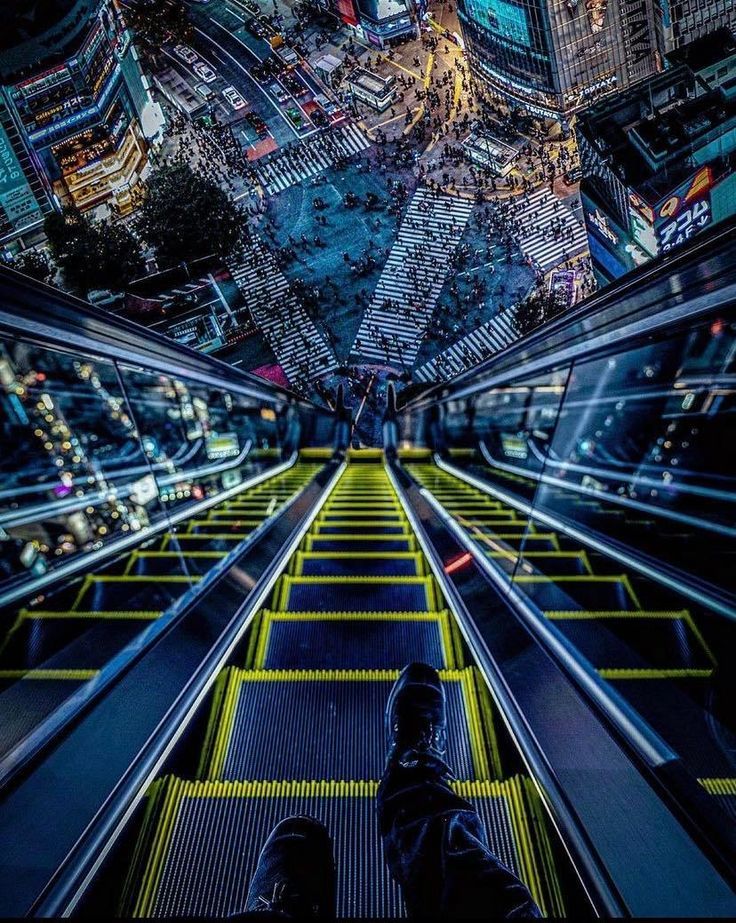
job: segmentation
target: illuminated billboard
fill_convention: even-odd
[[[655,230],[660,251],[664,253],[684,243],[712,223],[713,218],[710,199],[710,193],[713,183],[712,172],[709,165],[698,170],[695,174],[660,201],[655,208]]]
[[[465,6],[468,16],[480,26],[505,42],[520,46],[529,47],[532,41],[526,11],[521,7],[504,0],[465,0]]]
[[[41,209],[24,174],[10,141],[2,126],[0,126],[0,206],[13,230],[20,230],[32,224],[42,217]]]

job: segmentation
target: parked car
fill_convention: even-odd
[[[192,48],[187,45],[182,43],[175,46],[173,49],[174,54],[182,60],[189,64],[195,63],[198,59],[197,53]]]
[[[237,111],[245,108],[246,102],[239,92],[232,86],[227,86],[222,92],[224,97],[233,109],[233,110]]]
[[[258,134],[262,137],[268,134],[268,129],[266,124],[261,117],[255,113],[251,112],[245,116],[245,120],[253,127]]]
[[[290,107],[286,109],[286,115],[289,120],[295,127],[300,128],[302,124],[303,120],[302,115],[300,111],[294,107]]]
[[[270,87],[271,92],[279,103],[286,103],[290,99],[290,95],[281,85],[277,83],[273,83]]]
[[[245,28],[253,35],[259,38],[264,38],[268,33],[268,27],[258,18],[249,19],[245,24]]]
[[[205,83],[201,82],[194,86],[195,91],[206,100],[210,101],[209,100],[213,98],[215,94],[213,90]]]
[[[213,83],[217,78],[217,74],[209,65],[202,61],[198,61],[191,67],[194,73],[207,83]]]

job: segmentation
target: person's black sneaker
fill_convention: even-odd
[[[246,900],[246,912],[269,911],[300,919],[334,919],[336,914],[335,891],[335,870],[332,844],[329,833],[323,825],[315,819],[304,816],[293,816],[280,821],[271,833],[262,849]]]
[[[394,685],[389,697],[385,715],[388,756],[388,762],[411,760],[422,754],[441,760],[445,758],[447,733],[445,695],[437,670],[427,664],[415,662],[406,666]]]

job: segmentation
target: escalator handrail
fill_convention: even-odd
[[[40,576],[28,578],[26,574],[13,581],[8,581],[7,588],[0,591],[0,608],[10,605],[58,582],[79,574],[112,555],[126,550],[170,528],[180,522],[208,509],[212,506],[256,485],[293,465],[299,454],[295,452],[288,459],[278,465],[269,467],[231,488],[175,511],[169,510],[158,520],[143,527],[139,530],[122,535],[104,544],[101,548],[79,554],[70,560],[50,569]],[[111,495],[107,490],[105,497]]]
[[[335,470],[319,497],[306,514],[300,524],[251,589],[244,604],[233,616],[226,631],[215,643],[206,659],[193,674],[152,737],[148,739],[82,836],[29,911],[29,915],[45,917],[70,916],[74,911],[92,878],[154,780],[158,776],[165,761],[205,699],[221,670],[227,663],[282,573],[286,564],[311,526],[344,470],[346,461],[333,458]],[[281,508],[274,520],[285,511]]]
[[[228,390],[270,404],[294,402],[313,409],[328,411],[287,388],[276,386],[237,367],[178,343],[148,328],[98,308],[81,299],[30,278],[6,266],[0,265],[0,337],[6,336],[67,352],[77,349],[96,357],[120,361],[177,378],[185,377],[216,388]]]
[[[534,505],[484,481],[451,464],[435,452],[434,461],[441,470],[544,524],[590,547],[594,550],[622,564],[713,611],[730,618],[736,618],[736,611],[731,603],[720,595],[716,595],[700,582],[696,583],[687,580],[682,572],[665,569],[661,562],[646,560],[635,551],[623,550],[612,542],[603,540],[586,529],[538,509]]]
[[[626,750],[639,757],[639,765],[632,763],[651,787],[651,805],[660,804],[673,818],[676,830],[684,834],[682,842],[697,850],[704,858],[703,874],[713,882],[712,874],[721,876],[719,888],[725,884],[724,872],[682,822],[665,797],[657,789],[655,782],[682,771],[680,759],[657,734],[617,694],[602,687],[599,675],[585,677],[585,663],[577,655],[567,656],[565,642],[559,646],[555,637],[546,633],[547,627],[526,599],[509,587],[507,577],[485,557],[431,493],[393,462],[397,475],[387,466],[392,482],[406,514],[448,604],[455,614],[463,635],[492,690],[512,736],[537,783],[542,798],[548,805],[554,825],[559,829],[566,850],[572,845],[578,861],[572,859],[579,873],[585,872],[583,884],[599,915],[619,917],[631,915],[625,900],[579,817],[575,806],[557,777],[554,764],[548,761],[544,748],[540,747],[534,727],[530,726],[493,654],[455,587],[449,579],[443,563],[426,532],[403,488],[398,482],[401,477],[413,484],[424,502],[490,581],[496,592],[563,674],[569,676],[574,688],[582,688],[604,728],[609,725],[627,745],[616,744],[624,758],[631,760]],[[673,907],[682,907],[679,882],[664,879],[664,885],[670,885],[668,897]],[[675,847],[669,839],[660,834],[655,850],[668,855]],[[698,883],[701,870],[699,866],[692,874]]]

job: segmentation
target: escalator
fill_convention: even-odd
[[[493,849],[527,884],[546,915],[564,916],[565,904],[553,846],[537,788],[512,755],[482,675],[470,659],[453,617],[430,570],[380,457],[380,453],[355,453],[275,585],[267,605],[256,614],[242,660],[224,669],[216,683],[195,775],[159,777],[150,790],[120,906],[122,915],[138,917],[227,915],[241,911],[260,848],[276,821],[292,813],[307,813],[325,822],[334,840],[338,875],[338,916],[342,917],[390,917],[403,915],[401,896],[384,863],[373,802],[385,759],[383,716],[388,693],[402,666],[419,659],[440,669],[448,700],[449,762],[456,774],[455,789],[477,805]]]
[[[16,611],[0,647],[0,757],[8,754],[48,716],[86,683],[98,681],[99,675],[129,645],[141,639],[141,635],[193,592],[207,574],[267,519],[280,511],[311,479],[322,466],[320,452],[306,450],[292,467],[200,512],[78,580],[67,583],[58,593],[39,595]]]
[[[549,620],[579,654],[659,731],[708,793],[736,821],[736,735],[713,717],[715,706],[714,684],[720,667],[698,623],[698,613],[682,599],[562,532],[535,520],[534,514],[527,514],[431,463],[431,453],[415,453],[405,467],[412,477],[430,493],[504,577],[508,585],[520,591],[545,620]]]

